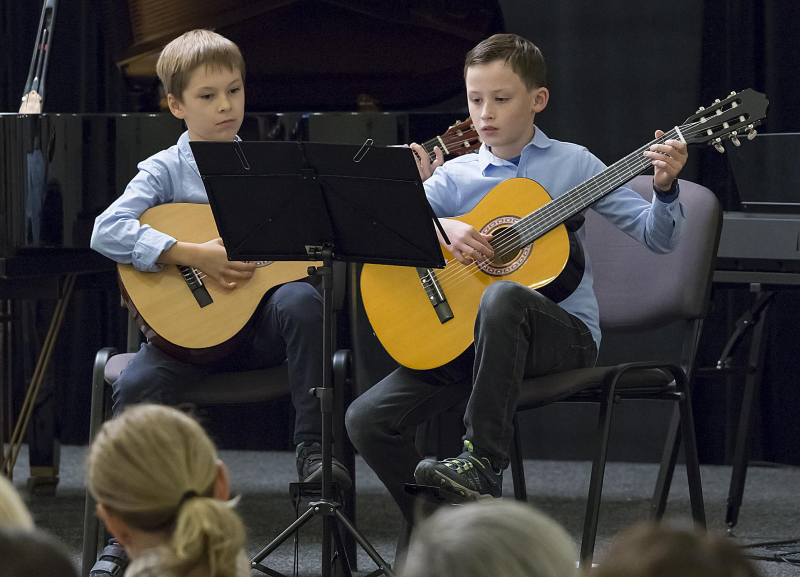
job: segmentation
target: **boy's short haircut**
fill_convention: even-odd
[[[544,58],[538,47],[528,40],[515,34],[495,34],[481,42],[468,52],[465,62],[464,73],[465,78],[469,68],[476,65],[487,64],[499,60],[510,65],[512,69],[521,79],[528,90],[546,86],[546,67]]]
[[[164,87],[166,94],[171,94],[180,101],[187,86],[191,73],[202,64],[214,70],[228,69],[240,71],[244,81],[245,67],[243,58],[236,44],[221,35],[209,30],[197,29],[185,33],[167,44],[160,54],[157,64],[157,74]]]

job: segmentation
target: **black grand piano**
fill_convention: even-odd
[[[0,343],[3,351],[0,375],[0,448],[10,429],[12,406],[18,409],[31,372],[32,354],[54,342],[74,287],[93,275],[113,279],[114,264],[88,248],[94,220],[124,189],[139,161],[175,143],[184,129],[181,122],[163,111],[155,65],[161,47],[181,33],[197,27],[213,28],[238,44],[247,62],[247,108],[248,112],[239,135],[246,140],[303,140],[360,144],[371,137],[377,145],[423,141],[445,132],[465,108],[462,78],[463,54],[478,41],[504,28],[498,0],[463,0],[436,4],[419,0],[397,3],[366,3],[356,0],[306,2],[279,0],[234,0],[223,4],[209,0],[112,0],[96,3],[61,0],[54,28],[56,0],[46,0],[53,10],[42,18],[29,80],[41,77],[39,92],[45,95],[42,114],[0,113]],[[48,410],[34,412],[31,444],[32,486],[54,491],[58,473],[57,450],[53,449],[55,401]],[[69,113],[73,103],[98,102],[91,88],[76,82],[75,74],[97,80],[109,101],[121,103],[116,111],[104,113]],[[406,112],[435,104],[441,112]],[[97,42],[86,42],[86,35],[97,36]],[[14,9],[31,11],[23,2]],[[45,389],[38,394],[39,400],[49,395]]]

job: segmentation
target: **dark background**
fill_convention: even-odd
[[[467,10],[463,25],[474,32],[514,31],[534,41],[546,55],[551,102],[536,122],[550,137],[584,145],[609,164],[649,140],[655,128],[670,129],[703,105],[747,87],[766,93],[771,105],[761,132],[800,132],[800,109],[794,101],[800,81],[800,47],[794,40],[800,19],[800,3],[774,0],[679,0],[663,3],[617,0],[589,3],[579,0],[502,0],[496,2],[391,2],[394,11],[420,4],[455,13]],[[331,8],[326,2],[298,2],[296,18],[284,13],[269,33],[300,40],[309,47],[302,58],[279,42],[271,42],[269,55],[259,53],[257,44],[247,46],[244,55],[247,63],[267,58],[282,70],[279,82],[285,89],[278,97],[262,90],[259,111],[325,110],[326,94],[341,94],[341,86],[369,66],[373,69],[399,61],[409,64],[393,84],[383,83],[382,101],[394,109],[447,111],[457,115],[465,112],[460,56],[441,68],[439,75],[412,71],[438,52],[436,38],[410,37],[405,47],[394,24],[377,22],[365,32],[360,23],[351,30],[336,27],[338,37],[368,38],[360,59],[325,37],[324,17],[329,19]],[[114,48],[120,42],[114,23],[126,18],[124,2],[60,1],[47,86],[45,112],[127,112],[153,109],[153,97],[124,77],[115,65]],[[89,374],[93,352],[123,334],[113,278],[83,279],[84,288],[72,305],[57,353],[59,418],[62,440],[85,443],[88,418]],[[764,385],[760,396],[755,447],[756,458],[800,465],[800,387],[795,386],[800,367],[797,299],[794,292],[780,293],[771,309]],[[18,110],[42,3],[2,0],[0,7],[0,112]],[[720,464],[729,460],[741,377],[698,373],[695,390],[696,416],[702,461]],[[584,417],[555,408],[543,410],[524,424],[528,436],[548,441],[525,443],[531,455],[557,458],[583,458],[572,440],[592,435]],[[715,289],[700,351],[700,365],[713,366],[736,320],[753,299],[744,289]],[[291,420],[273,406],[259,409],[257,423],[238,436],[224,425],[237,413],[227,409],[209,416],[223,445],[286,447]],[[726,211],[741,208],[725,155],[695,146],[682,175],[715,191]],[[617,433],[623,442],[615,457],[651,461],[659,456],[648,449],[657,445],[658,433],[650,440],[653,419],[664,420],[663,413],[636,413]],[[318,57],[339,72],[326,75],[292,74],[295,60],[302,66]],[[339,110],[355,110],[354,98],[344,98]],[[382,49],[381,37],[391,40],[392,51]],[[470,19],[472,4],[485,11]],[[363,355],[380,359],[380,351],[367,350]]]

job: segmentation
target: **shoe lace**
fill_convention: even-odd
[[[474,468],[474,464],[471,458],[455,457],[457,458],[451,458],[445,459],[442,463],[450,469],[454,471],[459,474],[462,474]]]

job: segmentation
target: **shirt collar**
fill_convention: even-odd
[[[485,171],[489,165],[501,166],[506,164],[513,165],[507,161],[496,156],[489,150],[485,144],[482,144],[478,152],[481,171]],[[526,151],[533,147],[543,149],[551,146],[551,141],[537,125],[534,136],[530,142],[523,148],[521,155],[520,164],[524,162],[527,154]]]
[[[189,143],[190,143],[189,135],[187,130],[180,136],[177,144],[179,152],[183,158],[199,176],[200,174]],[[237,135],[236,140],[241,142],[241,138]]]

